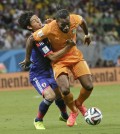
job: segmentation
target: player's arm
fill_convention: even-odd
[[[88,28],[85,20],[82,18],[82,22],[81,22],[80,26],[83,30],[86,36],[87,34],[88,36]]]
[[[49,24],[46,24],[44,27],[36,31],[32,34],[35,41],[39,42],[48,37],[50,31],[50,27]]]
[[[90,34],[89,35],[87,24],[83,17],[79,15],[76,15],[75,18],[76,22],[83,30],[85,35],[84,39],[84,43],[88,45],[89,45],[91,41]]]
[[[37,42],[41,41],[47,37],[49,33],[50,29],[48,24],[46,24],[43,28],[38,30],[31,35],[27,40],[26,45],[26,56],[24,61],[18,64],[20,64],[24,66],[29,66],[32,62],[30,60],[31,55],[33,46],[34,45],[34,41],[39,41]]]
[[[43,56],[48,58],[53,61],[57,60],[62,57],[65,56],[63,55],[67,53],[65,52],[68,52],[72,47],[76,45],[73,40],[67,40],[66,42],[66,46],[62,49],[57,52],[53,52],[51,49],[51,48],[48,47],[44,42],[40,42],[36,44],[37,47],[40,52]]]
[[[26,54],[25,58],[22,62],[18,63],[24,68],[28,67],[32,62],[30,60],[31,55],[33,46],[34,44],[34,40],[32,35],[27,39],[26,44]]]
[[[56,52],[52,53],[50,53],[47,57],[51,60],[53,61],[58,60],[58,59],[63,57],[72,47],[76,45],[73,40],[67,40],[66,42],[66,46],[62,49]]]
[[[89,34],[87,25],[86,21],[82,18],[82,24],[81,22],[80,26],[83,30],[85,34],[84,41],[85,44],[89,45],[91,41],[90,34]]]

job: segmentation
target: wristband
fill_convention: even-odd
[[[90,36],[89,32],[86,36],[85,34],[85,38],[89,38]]]

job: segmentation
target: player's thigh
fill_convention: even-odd
[[[83,75],[78,78],[78,79],[80,82],[83,88],[84,88],[89,91],[91,91],[93,88],[93,84],[92,75],[90,74],[85,74],[87,75]]]
[[[87,61],[82,60],[84,61],[80,61],[72,66],[71,70],[75,78],[75,79],[79,78],[79,77],[87,74],[91,74],[89,67],[86,62]]]
[[[61,73],[56,79],[56,81],[58,85],[58,87],[59,87],[61,92],[63,93],[61,94],[67,95],[70,91],[70,86],[68,76],[66,73]]]
[[[48,101],[53,101],[57,98],[56,97],[55,93],[51,87],[52,86],[48,86],[44,91],[43,95],[45,99],[50,100]]]
[[[62,98],[61,91],[60,91],[56,82],[54,78],[53,72],[52,74],[51,72],[51,77],[48,79],[47,79],[50,85],[54,91],[56,96],[56,99]]]
[[[32,86],[33,85],[40,95],[41,95],[46,99],[52,101],[54,100],[56,96],[55,95],[55,94],[48,81],[47,82],[47,78],[42,79],[44,78],[35,77],[31,82]]]

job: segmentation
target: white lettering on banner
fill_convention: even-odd
[[[16,90],[29,89],[27,90],[31,89],[34,89],[34,87],[30,84],[29,79],[29,73],[27,72],[21,72],[17,73],[12,73],[0,74],[0,90]],[[112,67],[110,68],[97,68],[91,69],[91,70],[93,77],[93,81],[95,85],[107,85],[116,84],[120,84],[120,67]],[[75,86],[80,86],[80,84],[78,80],[74,80],[74,78],[72,74],[70,73],[69,77],[70,83],[70,85]],[[35,78],[34,80],[36,83],[40,91],[42,90],[42,86],[46,86],[44,84],[40,85],[39,81]]]

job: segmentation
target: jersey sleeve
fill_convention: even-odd
[[[83,20],[82,16],[78,15],[73,15],[75,21],[77,25],[81,25],[83,21]]]
[[[43,42],[40,42],[36,44],[37,47],[41,54],[45,57],[52,53],[53,53],[53,52],[49,46]]]
[[[49,33],[50,29],[50,28],[48,24],[47,23],[44,27],[36,31],[32,34],[35,41],[39,41],[38,42],[43,40],[45,37],[46,39]],[[49,27],[49,28],[48,29],[48,27]]]

